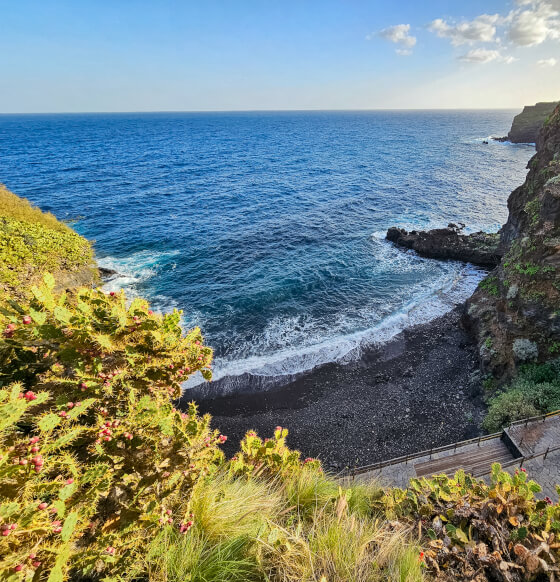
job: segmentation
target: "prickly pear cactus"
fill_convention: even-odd
[[[84,574],[118,579],[123,572],[134,572],[147,539],[165,527],[173,527],[186,534],[190,523],[189,498],[193,485],[223,459],[218,444],[225,438],[209,428],[209,416],[200,417],[193,402],[186,414],[176,410],[170,401],[181,394],[180,384],[197,370],[210,379],[212,350],[204,345],[198,328],[183,336],[178,310],[168,315],[153,314],[144,300],[127,301],[124,295],[84,289],[69,297],[53,293],[54,279],[46,275],[44,285],[33,290],[34,299],[28,306],[10,302],[0,312],[0,384],[7,387],[0,390],[0,528],[0,579],[64,581],[71,570]]]

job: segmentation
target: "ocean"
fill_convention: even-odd
[[[270,112],[31,115],[0,115],[0,179],[8,188],[70,223],[81,234],[94,241],[99,264],[120,274],[106,285],[109,290],[124,288],[131,295],[145,295],[157,310],[182,309],[184,327],[200,326],[208,344],[215,348],[215,379],[247,373],[279,377],[310,369],[319,364],[358,357],[362,347],[389,339],[406,326],[431,320],[469,297],[484,274],[479,269],[460,263],[429,260],[397,249],[383,239],[388,226],[423,229],[463,222],[467,231],[496,231],[507,217],[506,200],[512,189],[523,182],[533,146],[485,141],[508,132],[515,110],[463,111]],[[190,387],[201,379],[191,378]]]

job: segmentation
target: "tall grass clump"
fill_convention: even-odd
[[[300,460],[299,452],[287,449],[285,442],[287,431],[278,426],[272,438],[263,440],[250,430],[242,443],[242,450],[221,469],[200,481],[194,489],[190,505],[194,518],[191,541],[183,541],[184,555],[169,546],[169,538],[159,538],[152,546],[149,556],[151,581],[179,580],[192,568],[192,579],[218,580],[227,579],[237,580],[238,573],[243,572],[247,579],[274,582],[326,581],[333,582],[365,582],[381,580],[397,580],[418,581],[422,579],[422,569],[418,558],[420,549],[412,540],[410,527],[389,525],[384,518],[381,488],[374,482],[346,482],[324,474],[318,461],[311,459]],[[231,552],[231,564],[221,566],[230,578],[207,572],[199,574],[193,563],[214,563],[225,555],[224,548]],[[416,560],[412,568],[409,562],[413,553]]]
[[[197,526],[188,536],[178,534],[169,528],[154,540],[146,559],[146,569],[150,582],[266,582],[254,551],[254,542],[251,538],[244,536],[226,538],[221,541],[211,541],[204,537]]]

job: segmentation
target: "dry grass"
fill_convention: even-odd
[[[53,214],[44,212],[31,204],[28,200],[19,197],[11,192],[4,186],[0,183],[0,216],[5,216],[19,221],[40,224],[45,227],[60,232],[72,232],[70,228],[57,220]]]

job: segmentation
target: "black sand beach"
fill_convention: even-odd
[[[199,401],[200,410],[213,416],[213,425],[229,437],[225,451],[231,455],[237,450],[239,441],[247,430],[254,429],[263,437],[270,436],[276,426],[280,425],[289,429],[288,445],[302,451],[303,455],[320,458],[328,469],[337,471],[349,467],[363,465],[473,437],[481,433],[479,426],[484,413],[475,346],[460,325],[461,307],[429,323],[405,330],[388,343],[370,349],[358,360],[345,365],[333,363],[318,367],[280,388],[252,394],[240,394]]]

